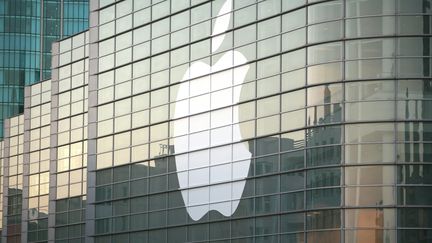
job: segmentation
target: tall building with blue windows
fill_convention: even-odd
[[[85,30],[88,26],[88,0],[0,0],[0,128],[0,137],[3,137],[3,119],[23,112],[23,104],[24,98],[23,91],[25,85],[29,85],[50,78],[51,74],[51,46],[52,42]]]

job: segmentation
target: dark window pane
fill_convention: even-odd
[[[252,218],[250,219],[246,219],[236,220],[232,221],[232,232],[231,230],[232,237],[252,236],[253,234],[254,236],[254,219]]]
[[[135,215],[131,215],[131,219],[130,217],[131,223],[131,230],[134,230],[145,229],[148,227],[147,218],[147,214],[137,214]]]
[[[244,217],[249,216],[254,214],[255,202],[253,198],[249,199],[244,199],[240,200],[240,202],[234,215],[232,216],[235,217]]]
[[[398,123],[397,128],[398,136],[398,140],[401,141],[432,141],[432,123],[421,123],[407,122],[405,123]]]
[[[146,177],[148,172],[148,168],[147,163],[141,163],[137,164],[132,164],[131,167],[131,177],[132,179],[137,178]]]
[[[405,165],[401,166],[398,166],[398,183],[403,184],[432,184],[432,165]]]
[[[329,189],[322,189],[307,191],[307,208],[311,208],[309,209],[315,208],[332,207],[336,207],[341,205],[341,192],[340,188],[333,188]]]
[[[281,215],[281,232],[289,232],[304,231],[305,217],[304,213],[297,213],[293,214],[289,214]]]
[[[108,170],[97,171],[96,174],[96,185],[100,185],[112,183],[112,170],[110,169],[106,169]]]
[[[147,209],[148,206],[147,197],[136,197],[138,198],[134,198],[130,199],[131,203],[131,211],[132,213],[145,212],[149,209]]]
[[[294,193],[281,194],[281,211],[288,211],[304,209],[304,192],[296,192]]]
[[[167,176],[165,175],[163,176],[154,177],[150,178],[150,191],[151,193],[158,192],[162,192],[167,190]]]
[[[281,242],[288,243],[303,243],[305,242],[304,235],[303,233],[299,233],[297,234],[291,234],[281,235]]]
[[[314,166],[329,165],[336,164],[340,164],[341,162],[341,146],[332,146],[328,147],[325,147],[310,149],[307,152],[307,164],[309,167]]]
[[[118,167],[113,169],[113,182],[115,182],[124,181],[129,179],[129,166],[121,166],[123,167]]]
[[[279,160],[279,156],[277,155],[272,155],[274,156],[270,156],[258,158],[255,161],[256,176],[257,175],[258,175],[275,172],[278,171]]]
[[[112,195],[112,188],[110,184],[109,186],[105,186],[99,187],[96,188],[96,201],[100,201],[107,200],[111,199]]]
[[[255,198],[255,208],[256,214],[264,214],[275,213],[279,211],[279,195],[276,195],[272,196],[267,196],[259,197]]]
[[[410,187],[404,187],[398,188],[398,204],[405,205],[432,205],[432,187],[417,187],[414,186]]]
[[[200,225],[196,225],[188,226],[188,240],[191,241],[198,241],[207,240],[209,237],[209,232],[208,225],[206,224],[202,224]]]
[[[129,200],[120,200],[118,201],[114,201],[113,204],[113,212],[115,216],[119,215],[123,215],[129,213]]]
[[[108,233],[110,232],[111,228],[111,219],[102,219],[100,220],[96,220],[95,225],[95,230],[97,234]]]
[[[175,227],[177,228],[172,228],[168,229],[168,242],[171,243],[180,243],[187,242],[187,227]]]
[[[108,203],[104,203],[95,205],[95,209],[96,213],[95,212],[96,218],[108,217],[112,215],[112,209],[111,202],[106,202]]]
[[[293,173],[289,173],[283,174],[281,176],[281,190],[282,192],[289,191],[299,190],[304,188],[305,181],[304,178],[304,172],[297,172]]]
[[[148,179],[141,179],[139,180],[131,181],[131,196],[142,195],[147,194],[147,187]]]
[[[261,138],[256,140],[256,156],[264,155],[266,154],[277,153],[279,150],[279,137],[264,137],[266,138]]]
[[[303,168],[304,166],[304,161],[305,157],[304,150],[302,150],[298,151],[281,154],[281,171],[285,171]]]
[[[166,234],[167,234],[166,230],[154,230],[149,232],[149,238],[148,242],[152,242],[165,243],[166,241]]]
[[[120,217],[114,218],[114,227],[113,231],[115,232],[126,231],[124,230],[129,230],[129,216],[124,216]]]
[[[156,195],[153,195],[149,197],[149,209],[151,210],[166,209],[167,203],[167,194],[160,194]]]
[[[397,150],[398,154],[397,157],[399,162],[432,162],[432,143],[428,144],[424,143],[407,143],[405,144],[398,144],[398,149]]]
[[[322,229],[328,229],[337,228],[341,227],[341,211],[339,210],[324,210],[322,211],[318,211],[308,212],[306,217],[307,221],[307,229],[309,230]]]
[[[267,217],[262,217],[256,218],[256,226],[255,233],[256,235],[269,234],[274,234],[278,233],[279,229],[279,227],[278,216],[271,216]]]
[[[130,243],[147,243],[147,232],[135,232],[130,234]],[[106,241],[104,242],[108,242],[110,241]]]
[[[398,230],[398,242],[405,243],[428,243],[432,242],[432,230],[415,229],[413,230]]]
[[[307,187],[310,188],[320,187],[335,186],[339,186],[341,182],[341,169],[339,168],[327,168],[323,169],[309,170],[307,173]]]
[[[186,224],[187,222],[188,217],[187,212],[185,208],[181,208],[177,209],[173,209],[168,211],[168,225],[179,225]]]
[[[341,142],[341,130],[342,132],[341,126],[325,126],[323,127],[318,127],[316,128],[308,129],[306,134],[307,144],[308,147],[317,146],[329,145],[334,144],[340,144]]]
[[[398,211],[398,226],[401,227],[406,227],[427,228],[431,228],[432,226],[432,209],[426,208],[400,208]]]
[[[279,176],[269,176],[267,177],[257,178],[255,179],[256,189],[256,194],[259,195],[274,193],[279,192]]]
[[[127,181],[126,183],[122,183],[116,184],[113,185],[113,198],[120,198],[129,196],[129,184]]]
[[[167,224],[166,219],[166,215],[167,215],[166,211],[160,211],[156,212],[153,212],[149,213],[149,226],[150,228],[161,227],[166,227]]]

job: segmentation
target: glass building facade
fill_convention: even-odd
[[[3,167],[4,171],[2,176],[4,191],[2,199],[3,213],[2,228],[8,230],[2,230],[2,242],[20,242],[21,238],[21,234],[23,191],[24,141],[24,115],[20,115],[6,120],[5,129],[5,135],[3,147]]]
[[[310,242],[328,243],[397,242],[431,242],[431,202],[429,195],[431,151],[432,88],[431,73],[431,0],[335,0],[331,1],[279,0],[255,1],[238,0],[106,1],[91,4],[90,60],[90,81],[98,84],[88,90],[97,94],[97,101],[89,103],[89,120],[92,133],[89,137],[89,155],[89,191],[96,195],[87,201],[94,210],[94,219],[87,219],[95,228],[87,233],[97,242]]]
[[[184,242],[383,243],[432,243],[432,99],[431,26],[432,4],[431,0],[175,0],[91,0],[90,5],[90,30],[53,44],[52,79],[26,88],[24,114],[7,120],[1,156],[3,167],[3,240],[7,242],[79,242],[102,243]]]
[[[51,76],[51,46],[53,42],[60,39],[82,31],[88,29],[88,0],[2,0],[0,3],[0,98],[0,127],[3,127],[3,119],[23,112],[24,93],[24,86],[36,83],[41,80],[49,79]],[[1,129],[0,137],[3,137],[3,129]]]
[[[87,123],[88,43],[88,32],[83,32],[53,44],[52,72],[52,80],[47,80],[25,87],[24,114],[6,120],[5,138],[2,144],[2,161],[5,172],[2,181],[7,192],[2,197],[4,204],[5,219],[2,234],[2,242],[84,242],[85,231],[84,226],[85,221],[87,146]]]
[[[88,32],[84,32],[53,45],[53,57],[52,97],[52,101],[51,128],[51,150],[52,154],[50,175],[51,173],[50,201],[51,205],[50,212],[51,216],[50,226],[54,227],[53,234],[49,235],[49,242],[84,242],[85,230],[85,216],[87,180],[87,131],[88,124],[87,120],[88,102]]]

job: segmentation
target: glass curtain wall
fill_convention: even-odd
[[[24,149],[24,171],[23,175],[24,179],[23,201],[22,212],[22,242],[46,242],[48,238],[49,177],[50,163],[50,136],[51,92],[51,81],[47,80],[25,88],[25,116],[24,114],[25,126],[24,137],[27,144]]]
[[[88,170],[96,195],[89,203],[94,206],[94,217],[87,220],[96,227],[92,233],[96,242],[220,242],[309,242],[332,243],[393,242],[408,243],[427,242],[431,240],[431,200],[427,193],[430,189],[431,136],[432,102],[430,22],[431,0],[335,0],[329,1],[305,0],[229,1],[183,0],[123,1],[101,0],[92,4],[91,46],[94,50],[90,70],[91,92],[97,93],[97,102],[90,104],[90,116],[97,130],[89,139],[90,155],[95,163]]]
[[[50,190],[50,212],[53,216],[50,220],[50,226],[54,226],[54,234],[50,235],[48,240],[58,242],[81,242],[85,234],[85,216],[87,181],[87,114],[88,106],[87,102],[88,94],[87,86],[88,82],[88,32],[83,32],[56,43],[53,47],[54,62],[53,73],[53,86],[52,99],[57,101],[52,104],[53,110],[51,117],[51,127],[55,129],[51,146],[51,153],[56,158],[51,158],[52,168],[50,172],[52,182]]]
[[[20,115],[6,120],[5,137],[4,141],[3,162],[4,173],[3,176],[3,185],[4,191],[2,201],[3,199],[3,219],[2,242],[21,242],[21,232],[23,192],[23,174],[24,152],[24,115]]]

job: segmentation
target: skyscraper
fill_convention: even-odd
[[[0,121],[0,127],[3,127],[3,119],[17,114],[23,112],[23,100],[24,102],[23,90],[25,85],[33,84],[41,80],[49,79],[51,76],[51,46],[52,42],[87,29],[88,27],[88,0],[1,0],[0,5]],[[3,129],[1,129],[0,136],[3,137]]]
[[[91,0],[90,5],[90,30],[53,43],[52,79],[26,88],[24,114],[8,119],[1,153],[3,164],[3,238],[11,242],[88,242],[93,243],[180,242],[397,243],[428,243],[432,241],[432,145],[431,0],[268,0],[264,1],[246,0]]]

